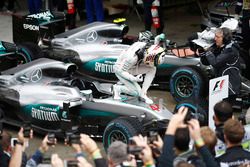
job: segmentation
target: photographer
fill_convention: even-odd
[[[111,144],[108,149],[107,153],[108,161],[108,166],[110,167],[127,166],[132,166],[132,167],[136,166],[136,162],[134,158],[135,158],[134,155],[129,154],[127,150],[128,145],[120,141],[116,141],[112,143]]]
[[[0,144],[2,148],[2,155],[0,156],[1,158],[2,164],[0,166],[3,167],[8,167],[9,162],[11,157],[12,150],[11,143],[11,138],[12,138],[10,133],[4,130],[3,129],[1,136],[1,140]]]
[[[64,165],[63,160],[57,155],[59,154],[52,154],[51,157],[51,163],[52,167],[63,167]],[[92,167],[92,165],[88,163],[86,159],[82,157],[78,157],[77,160],[78,161],[77,166],[80,167]]]
[[[143,162],[144,166],[149,167],[155,167],[155,164],[152,151],[149,145],[148,144],[147,137],[144,137],[140,135],[139,136],[135,136],[134,135],[133,140],[136,144],[136,146],[138,146],[142,148],[142,150],[139,155],[139,157]]]
[[[212,65],[215,70],[215,76],[218,77],[228,75],[229,77],[229,94],[228,101],[233,102],[238,94],[240,93],[241,84],[240,67],[240,62],[239,45],[236,43],[232,41],[232,35],[231,31],[227,28],[217,28],[215,34],[215,44],[209,48],[210,49],[206,51],[204,50],[199,50],[201,58],[201,62],[205,65]]]
[[[215,159],[221,164],[222,164],[226,165],[230,167],[236,167],[245,163],[250,162],[250,152],[246,150],[241,146],[241,142],[244,137],[245,132],[244,127],[238,120],[230,119],[225,122],[223,131],[224,133],[224,137],[227,148],[225,152],[225,153]]]
[[[108,166],[107,163],[107,162],[102,156],[100,150],[97,145],[96,142],[87,135],[85,134],[81,134],[80,137],[81,145],[82,149],[88,153],[93,159],[96,167],[104,167]]]
[[[24,152],[26,147],[26,143],[28,143],[29,139],[33,137],[33,132],[34,131],[30,130],[29,135],[29,137],[25,137],[24,134],[24,129],[25,128],[21,127],[18,133],[18,141],[17,141],[12,155],[11,158],[9,165],[9,167],[18,167],[22,166],[22,167],[26,165],[27,159],[25,152]]]
[[[48,140],[48,135],[46,135],[43,140],[40,146],[32,156],[31,159],[28,160],[26,166],[27,167],[32,167],[36,166],[41,163],[42,163],[43,159],[44,152],[45,153],[47,152],[49,148],[49,143],[52,142]],[[53,142],[56,143],[56,142],[57,141]]]
[[[188,107],[181,107],[176,114],[173,115],[168,125],[165,135],[164,139],[163,152],[160,157],[159,160],[159,167],[166,167],[166,166],[170,167],[174,165],[173,163],[174,159],[174,143],[176,130],[181,127],[184,128],[184,127],[188,127],[191,138],[194,140],[197,150],[203,159],[205,164],[210,167],[218,166],[214,159],[214,158],[205,145],[200,133],[200,126],[198,120],[194,119],[192,119],[186,123],[184,123],[185,118],[188,111]]]
[[[171,167],[173,166],[174,156],[174,149],[173,151],[174,145],[174,139],[175,133],[178,127],[186,127],[183,122],[188,110],[187,108],[183,107],[181,107],[176,114],[173,115],[169,123],[165,134],[163,147],[163,151],[160,157],[159,158],[159,163],[158,167]]]

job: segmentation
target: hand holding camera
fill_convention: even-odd
[[[49,134],[48,132],[47,139],[47,144],[50,145],[55,145],[57,140],[56,141],[55,133],[50,132]]]
[[[147,143],[147,137],[144,137],[140,135],[138,136],[134,136],[133,139],[134,143],[135,141],[136,146],[143,148],[140,153],[139,156],[139,158],[143,161],[144,165],[146,162],[147,164],[152,163],[149,165],[153,165],[154,163],[152,151],[148,144],[147,145],[148,141]]]
[[[70,132],[66,132],[66,135],[65,140],[66,144],[70,145],[75,144],[80,144],[80,134],[76,134],[72,132],[68,131]]]
[[[175,135],[176,129],[179,127],[185,127],[188,125],[184,124],[184,120],[187,114],[188,110],[188,108],[183,106],[179,108],[177,113],[174,114],[170,120],[170,121],[167,128],[166,133],[166,134],[171,135]]]
[[[25,123],[23,126],[23,137],[26,138],[32,138],[33,134],[33,132],[31,128],[31,124],[29,123]]]
[[[85,134],[81,134],[80,137],[81,137],[80,140],[82,145],[82,149],[86,151],[90,154],[94,153],[97,149],[98,151],[98,147],[96,143],[96,142],[87,135]]]

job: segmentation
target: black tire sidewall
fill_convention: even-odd
[[[141,132],[141,128],[140,126],[136,126],[133,122],[131,122],[127,119],[122,118],[118,118],[110,122],[105,129],[104,133],[103,134],[103,145],[106,151],[107,151],[107,149],[111,143],[111,138],[114,132],[119,131],[119,133],[122,133],[125,138],[125,143],[128,143],[130,138],[134,136],[139,134]]]
[[[199,96],[196,98],[198,98],[201,96],[203,96],[205,89],[204,90],[204,85],[206,81],[204,81],[200,73],[192,67],[181,67],[176,70],[175,70],[171,76],[170,81],[170,92],[171,94],[177,102],[183,101],[183,100],[191,98],[195,98],[195,96]],[[193,84],[193,88],[194,88],[192,92],[190,96],[182,96],[181,94],[177,89],[176,85],[179,80],[181,77],[185,77],[191,80]],[[194,90],[195,89],[196,87],[196,90]]]
[[[26,55],[26,57],[28,61],[29,62],[36,59],[43,57],[41,48],[35,44],[34,43],[26,42],[27,43],[18,44],[19,50],[17,54],[19,53],[22,54]]]

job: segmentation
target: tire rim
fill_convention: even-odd
[[[189,97],[193,94],[194,86],[193,80],[189,77],[184,76],[180,76],[179,79],[178,77],[175,83],[175,87],[176,91],[177,92],[179,96],[184,97]]]
[[[112,131],[112,132],[109,136],[108,141],[108,145],[109,145],[115,141],[118,141],[116,140],[123,142],[123,143],[127,143],[127,139],[125,135],[124,136],[124,132],[123,134],[120,130],[114,130],[116,131]]]

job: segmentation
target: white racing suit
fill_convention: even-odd
[[[149,88],[154,78],[156,71],[156,67],[144,64],[142,58],[140,61],[136,53],[138,50],[146,46],[146,42],[135,42],[134,44],[120,55],[115,64],[114,69],[115,74],[123,85],[117,85],[119,84],[114,85],[114,95],[114,99],[120,99],[120,96],[116,94],[118,93],[118,94],[122,93],[129,94],[129,95],[141,97],[147,103],[151,104],[154,102],[146,96],[148,88]],[[138,81],[143,81],[137,76],[141,74],[145,74],[144,82],[143,82],[142,87],[142,89],[138,83]]]

